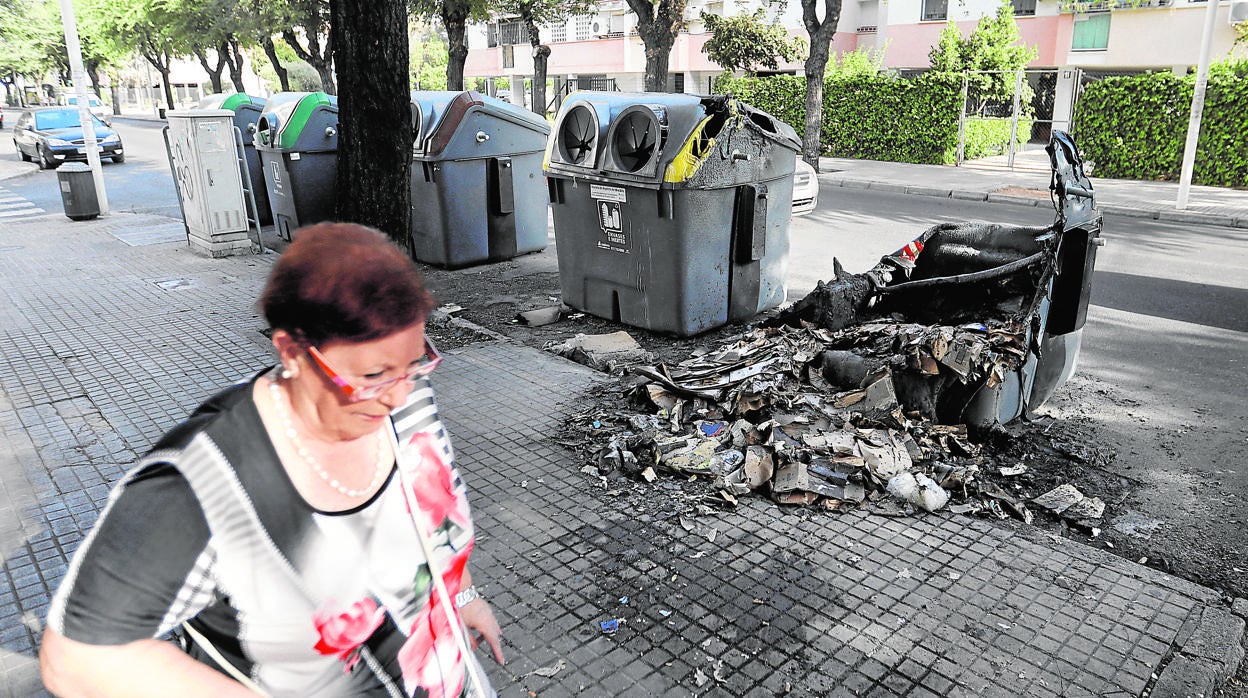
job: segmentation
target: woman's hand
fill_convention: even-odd
[[[460,615],[466,627],[474,649],[484,640],[490,648],[495,659],[500,665],[505,663],[501,645],[501,629],[488,603],[482,598],[477,598],[459,609]]]

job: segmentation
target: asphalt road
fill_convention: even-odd
[[[1085,425],[1111,458],[1104,474],[1132,482],[1132,495],[1119,505],[1156,526],[1116,528],[1108,521],[1105,540],[1128,546],[1140,556],[1167,560],[1182,575],[1201,579],[1202,570],[1222,569],[1203,581],[1215,583],[1248,567],[1242,560],[1248,551],[1248,518],[1239,505],[1248,498],[1248,409],[1244,405],[1248,351],[1248,280],[1242,260],[1248,259],[1248,239],[1232,230],[1108,216],[1103,230],[1108,243],[1099,254],[1079,373],[1044,410],[1056,418]],[[834,255],[851,272],[862,271],[938,222],[989,221],[1034,225],[1053,222],[1051,209],[824,187],[816,212],[792,221],[789,275],[789,300],[803,297],[819,280],[830,278]],[[103,166],[111,210],[179,215],[158,123],[117,119],[128,156],[125,164]],[[61,208],[54,171],[8,181],[6,187],[52,212]],[[557,271],[553,248],[518,260],[518,274]],[[1248,594],[1247,572],[1239,575],[1238,594]]]
[[[163,123],[116,117],[113,126],[121,136],[126,153],[126,161],[120,165],[104,160],[102,168],[109,207],[111,212],[137,212],[180,217],[177,195],[173,187],[161,132]],[[37,172],[29,176],[6,181],[7,189],[48,212],[63,210],[55,170]],[[8,124],[0,136],[0,156],[17,158],[11,142],[11,130]]]

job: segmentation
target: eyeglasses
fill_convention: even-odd
[[[321,370],[343,393],[350,402],[359,402],[377,398],[393,387],[397,382],[405,380],[411,382],[428,375],[438,366],[442,358],[426,336],[424,345],[425,355],[418,360],[416,364],[408,368],[404,375],[365,386],[354,386],[331,368],[322,354],[313,346],[308,346],[308,353]]]

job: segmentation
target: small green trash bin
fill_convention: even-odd
[[[91,168],[86,164],[70,162],[63,165],[56,171],[65,213],[68,218],[77,221],[93,219],[100,215],[100,209]]]

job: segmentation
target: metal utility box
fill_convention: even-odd
[[[72,220],[77,221],[92,219],[100,216],[100,209],[91,168],[87,164],[69,162],[57,169],[57,174],[65,215]]]
[[[258,121],[265,103],[263,98],[240,93],[207,95],[200,102],[199,109],[222,109],[234,112],[234,126],[239,129],[244,147],[245,163],[250,180],[260,225],[268,225],[272,223],[272,215],[268,200],[261,162],[254,146],[254,137],[258,127]]]
[[[630,325],[685,336],[749,318],[784,302],[794,168],[800,144],[792,127],[727,96],[580,91],[564,100],[547,148],[545,169],[553,218],[563,301],[569,306]]]
[[[334,213],[334,191],[337,166],[338,124],[338,99],[323,92],[289,92],[275,94],[266,103],[258,121],[254,144],[262,165],[269,203],[278,235],[287,240],[291,240],[291,233],[299,227],[331,219]]]
[[[170,111],[165,135],[174,182],[177,189],[190,244],[194,249],[214,257],[259,252],[258,239],[253,242],[247,212],[240,161],[241,155],[233,122],[234,112],[224,110]]]
[[[544,119],[520,107],[476,92],[416,91],[411,92],[414,140],[411,181],[412,215],[411,233],[413,254],[418,261],[450,267],[500,261],[544,249],[547,243],[547,189],[542,174],[542,155],[551,129]]]

